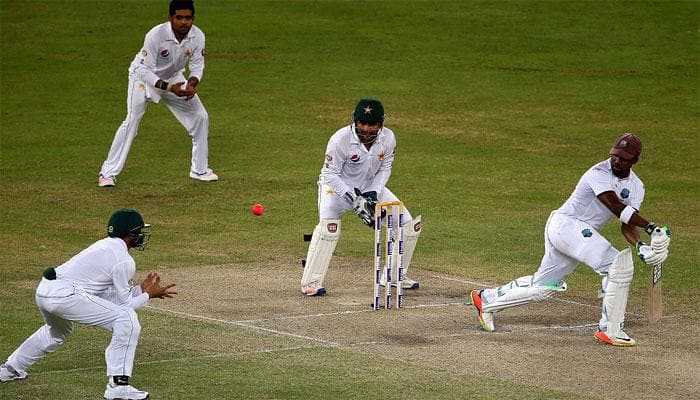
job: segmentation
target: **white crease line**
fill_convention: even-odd
[[[470,284],[475,285],[482,287],[489,287],[489,285],[471,281],[460,279],[441,276],[437,275],[431,276],[434,278],[457,282]],[[599,309],[601,306],[583,303],[567,299],[556,298],[552,298],[549,300],[560,302],[568,303],[580,306]],[[624,314],[643,318],[644,315],[639,314],[628,311]],[[464,304],[472,304],[471,302],[467,302]]]
[[[147,308],[190,318],[228,324],[266,332],[278,335],[291,337],[322,343],[331,347],[342,347],[342,345],[338,343],[308,336],[291,333],[247,324],[235,321],[231,321],[217,318],[214,318],[177,311],[168,310],[151,306],[147,306]]]
[[[503,333],[511,334],[516,333],[532,331],[549,329],[558,330],[580,330],[586,328],[593,327],[597,327],[599,323],[595,322],[597,323],[592,323],[580,325],[553,325],[520,329],[504,332]]]
[[[233,357],[258,354],[280,352],[319,347],[317,346],[304,345],[306,346],[298,346],[273,349],[264,349],[234,353],[222,353],[198,356],[184,357],[172,359],[158,360],[139,362],[135,362],[135,365],[147,365],[195,360],[204,359],[229,357]],[[30,375],[35,376],[42,375],[63,374],[94,370],[105,370],[105,366],[95,366],[91,367],[86,367],[63,370],[57,370],[33,373]]]
[[[373,310],[348,310],[344,311],[330,313],[324,313],[301,315],[287,316],[268,318],[264,319],[244,320],[238,320],[233,322],[240,323],[254,323],[267,322],[279,320],[283,320],[300,319],[320,317],[329,316],[333,316],[354,314],[361,313],[370,312]]]
[[[450,281],[455,281],[457,282],[470,284],[482,287],[489,287],[489,285],[484,284],[467,280],[455,278],[448,277],[436,275],[434,275],[431,277]]]
[[[320,317],[345,315],[363,313],[372,313],[377,311],[369,309],[371,310],[349,310],[337,312],[299,315],[289,316],[275,317],[263,319],[245,320],[240,320],[232,321],[235,323],[247,324],[251,323],[272,322],[270,321],[287,320],[300,319]],[[422,304],[411,306],[406,306],[402,309],[414,309],[434,307],[444,307],[465,304],[462,302],[455,302],[451,303]]]

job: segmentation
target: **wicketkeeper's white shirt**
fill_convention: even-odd
[[[320,181],[322,185],[330,186],[337,195],[342,197],[346,192],[352,192],[354,188],[359,188],[362,192],[373,191],[381,193],[389,179],[395,154],[396,141],[394,133],[391,129],[383,127],[371,148],[367,150],[355,133],[353,125],[349,125],[336,131],[329,141],[327,146],[324,163],[320,176]]]

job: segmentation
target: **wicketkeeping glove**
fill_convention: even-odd
[[[374,227],[374,206],[376,203],[371,201],[364,197],[362,193],[359,189],[355,188],[353,197],[352,206],[353,211],[367,226]],[[349,195],[346,193],[346,197]]]

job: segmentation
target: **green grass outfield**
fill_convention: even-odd
[[[665,311],[699,319],[700,287],[697,256],[700,236],[699,37],[700,4],[696,1],[622,2],[504,1],[197,1],[197,23],[207,35],[207,65],[199,92],[210,116],[210,163],[222,180],[208,185],[188,179],[191,141],[163,104],[150,105],[116,188],[97,189],[97,174],[126,108],[127,69],[146,32],[167,17],[167,1],[1,1],[0,6],[1,38],[0,95],[0,359],[4,358],[41,323],[33,301],[33,285],[46,265],[57,265],[101,237],[107,219],[114,208],[135,206],[153,226],[153,241],[145,253],[134,254],[140,270],[166,271],[187,266],[263,261],[275,265],[306,255],[302,235],[312,230],[317,218],[315,185],[329,136],[348,121],[356,100],[366,95],[381,98],[387,113],[387,125],[397,133],[397,156],[389,186],[425,224],[414,262],[423,268],[487,282],[502,282],[534,272],[542,254],[542,230],[548,214],[565,200],[584,171],[603,158],[619,132],[636,131],[645,143],[641,161],[634,169],[647,186],[642,215],[670,226],[674,234],[664,277]],[[155,327],[167,325],[169,317],[145,311],[143,337],[137,355],[136,371],[138,385],[167,399],[212,398],[309,398],[307,376],[315,374],[314,391],[329,398],[399,398],[396,385],[379,386],[379,378],[400,372],[411,384],[416,398],[577,398],[575,394],[422,368],[402,362],[327,348],[294,348],[277,355],[232,352],[218,358],[197,358],[216,349],[190,349],[178,355],[149,352],[149,345],[167,351],[167,340],[185,344],[191,337],[163,338]],[[94,398],[104,384],[103,353],[109,337],[94,329],[81,329],[64,347],[35,366],[31,385],[0,385],[0,399]],[[369,232],[348,214],[336,257],[364,260],[370,257]],[[571,296],[592,297],[600,280],[583,265],[568,280]],[[645,303],[648,269],[637,262],[629,305],[638,306]],[[205,326],[207,336],[243,341],[229,327]],[[604,229],[616,246],[625,245],[615,223]],[[265,216],[253,217],[248,208],[258,201],[268,207]],[[58,369],[72,370],[63,374],[41,374]],[[191,360],[156,363],[181,356]],[[347,392],[355,383],[362,390]]]

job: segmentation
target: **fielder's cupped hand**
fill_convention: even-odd
[[[160,275],[155,272],[150,272],[141,284],[142,292],[149,294],[149,298],[170,298],[178,292],[169,290],[176,285],[175,284],[171,284],[164,286],[160,286]]]
[[[189,85],[187,82],[179,82],[171,85],[171,91],[175,94],[180,97],[185,97],[187,101],[194,97],[196,93],[194,86]]]

